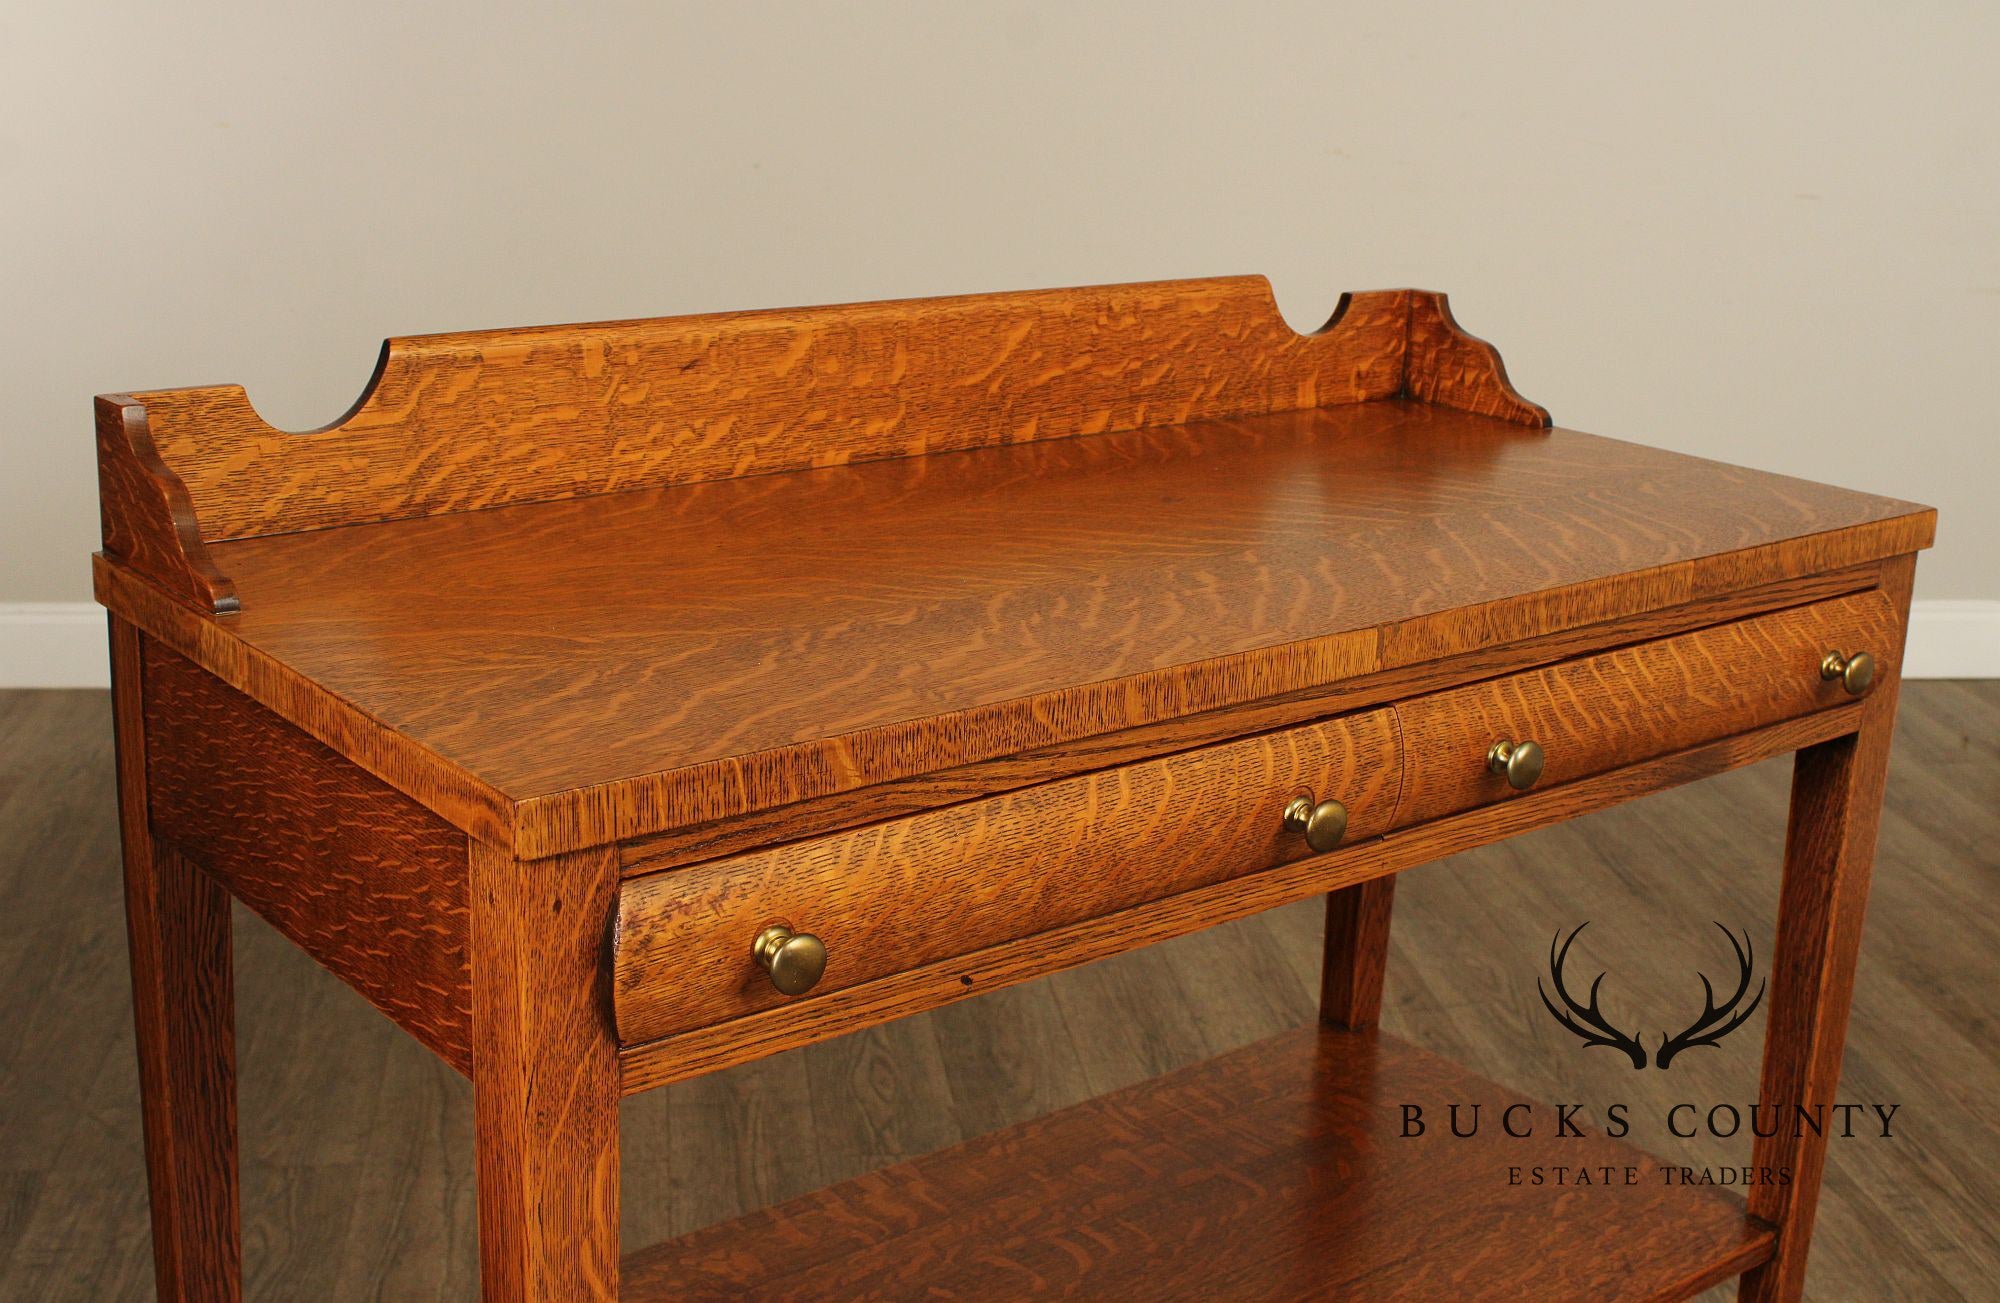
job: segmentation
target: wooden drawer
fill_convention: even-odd
[[[752,960],[752,941],[773,922],[815,934],[828,949],[824,976],[802,1000],[1310,855],[1301,835],[1284,827],[1283,811],[1298,795],[1338,799],[1349,808],[1348,842],[1385,832],[1392,824],[1401,778],[1392,710],[1380,709],[1082,776],[767,850],[632,879],[622,888],[614,936],[614,1003],[620,1040],[633,1044],[787,1003]]]
[[[1410,700],[1398,706],[1406,775],[1396,823],[1417,823],[1515,795],[1505,778],[1491,771],[1487,761],[1494,742],[1533,739],[1545,752],[1545,768],[1533,791],[1772,723],[1854,702],[1838,681],[1823,678],[1820,665],[1827,651],[1867,651],[1878,660],[1877,679],[1891,670],[1901,648],[1895,611],[1885,594],[1870,591],[1719,626]]]

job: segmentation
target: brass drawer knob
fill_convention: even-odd
[[[1516,790],[1527,790],[1542,776],[1545,763],[1544,750],[1533,740],[1511,741],[1503,740],[1495,743],[1489,751],[1487,760],[1489,771],[1505,777],[1510,787]]]
[[[794,996],[810,990],[824,973],[827,957],[826,948],[819,938],[809,933],[796,933],[784,925],[773,925],[760,932],[753,946],[753,955],[757,963],[766,970],[773,986],[783,995]]]
[[[1848,694],[1858,696],[1864,693],[1872,686],[1877,668],[1871,653],[1860,651],[1847,656],[1838,651],[1829,651],[1823,659],[1820,668],[1822,678],[1826,680],[1838,679],[1842,687]]]
[[[1310,796],[1301,796],[1290,802],[1284,811],[1284,826],[1287,830],[1302,834],[1311,850],[1321,853],[1331,851],[1341,843],[1348,825],[1348,811],[1340,801],[1331,799],[1315,803]]]

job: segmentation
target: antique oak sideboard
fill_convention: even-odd
[[[228,1299],[240,1293],[230,903],[242,900],[474,1085],[481,1282],[488,1299],[1078,1294],[1096,1297],[1349,1296],[1680,1297],[1740,1274],[1748,1298],[1799,1295],[1826,1150],[1815,1134],[1756,1139],[1751,1161],[1795,1174],[1741,1198],[1652,1178],[1619,1200],[1505,1185],[1442,1145],[1418,1160],[1382,1141],[1397,1098],[1501,1098],[1471,1073],[1376,1031],[1395,874],[1439,857],[1763,758],[1797,752],[1759,1098],[1777,1104],[1830,1101],[1837,1080],[1890,737],[1915,553],[1933,540],[1930,509],[1554,428],[1432,292],[1357,292],[1313,335],[1285,326],[1262,278],[1244,277],[394,339],[361,401],[325,430],[275,431],[234,385],[113,395],[96,400],[103,528],[95,591],[109,610],[127,899],[157,1273],[163,1298]],[[719,1227],[620,1256],[619,1098],[1318,894],[1328,900],[1321,1025]],[[1594,1134],[1547,1159],[1657,1166],[1625,1144]]]

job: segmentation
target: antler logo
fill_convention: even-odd
[[[1580,1003],[1569,994],[1564,982],[1564,968],[1569,951],[1589,922],[1579,925],[1565,940],[1559,930],[1550,946],[1550,974],[1556,998],[1538,981],[1538,990],[1545,1006],[1560,1025],[1579,1037],[1586,1047],[1603,1046],[1617,1049],[1629,1058],[1635,1071],[1646,1067],[1647,1053],[1637,1030],[1628,1035],[1613,1025],[1600,1007],[1599,990],[1607,974],[1600,973],[1590,986],[1587,1003]],[[1665,1070],[1684,1049],[1717,1045],[1722,1037],[1743,1024],[1759,1005],[1766,986],[1762,985],[1744,1006],[1754,966],[1747,930],[1740,942],[1734,933],[1717,922],[1734,951],[1740,973],[1734,993],[1718,1006],[1713,985],[1704,973],[1698,973],[1705,992],[1703,1012],[1693,1023],[1675,1035],[1661,1034],[1659,1047],[1653,1056],[1654,1066]]]

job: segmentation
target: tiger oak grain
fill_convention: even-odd
[[[1796,757],[1780,894],[1777,936],[1771,963],[1770,1001],[1758,1097],[1784,1110],[1831,1106],[1836,1100],[1888,767],[1888,753],[1901,679],[1901,657],[1914,576],[1914,557],[1885,566],[1882,594],[1898,619],[1892,638],[1877,655],[1880,667],[1855,732],[1800,751]],[[1751,1191],[1750,1211],[1779,1229],[1778,1252],[1744,1278],[1740,1296],[1749,1303],[1795,1299],[1803,1293],[1806,1261],[1828,1154],[1826,1144],[1783,1130],[1754,1141],[1752,1162],[1788,1169],[1792,1181]]]
[[[1935,532],[1929,509],[1563,430],[1512,389],[1496,351],[1459,330],[1442,295],[1409,289],[1351,296],[1314,336],[1284,326],[1262,281],[1239,278],[392,340],[362,401],[322,432],[275,432],[234,386],[105,396],[97,406],[104,547],[92,569],[112,621],[128,910],[160,1293],[229,1299],[240,1292],[227,895],[244,898],[473,1079],[483,1292],[492,1299],[593,1299],[700,1284],[671,1254],[620,1278],[618,1095],[776,1053],[1325,891],[1324,1022],[1365,1025],[1379,1006],[1396,872],[1782,751],[1803,749],[1774,978],[1766,1094],[1817,1099],[1836,1081],[1913,560]],[[1461,1289],[1562,1265],[1570,1282],[1672,1297],[1749,1267],[1753,1297],[1797,1297],[1825,1151],[1816,1137],[1783,1151],[1802,1180],[1761,1203],[1776,1236],[1695,1191],[1663,1192],[1645,1218],[1643,1278],[1601,1240],[1523,1256],[1520,1228],[1457,1189],[1431,1189],[1402,1223],[1339,1200],[1293,1200],[1338,1245],[1393,1243],[1396,1278]],[[1106,1253],[1088,1284],[1128,1286],[1139,1264],[1167,1261],[1192,1291],[1260,1281],[1270,1203],[1176,1163],[1133,1210],[1089,1223],[1107,1246],[1138,1229],[1151,1253]],[[851,1259],[857,1278],[899,1288],[929,1274],[970,1283],[1001,1258],[940,1231]],[[779,1001],[748,957],[755,931],[777,920],[825,933],[835,956],[821,990]],[[1308,792],[1349,802],[1353,840],[1320,856],[1281,840],[1282,799]],[[1531,727],[1551,748],[1542,787],[1502,800],[1482,763],[1496,731]],[[1855,702],[1818,678],[1819,655],[1874,650],[1890,689]],[[1008,1199],[992,1228],[1043,1243],[1056,1201]],[[976,1180],[992,1149],[942,1159],[925,1180]],[[1453,1248],[1414,1256],[1402,1226],[1450,1226]],[[1225,1154],[1233,1119],[1181,1136],[1190,1153]],[[1273,1173],[1286,1195],[1324,1194],[1321,1168]]]
[[[256,654],[360,715],[435,760],[423,786],[498,794],[503,843],[528,856],[666,830],[1354,679],[1371,673],[1875,559],[1929,537],[1929,514],[1902,504],[1803,485],[1584,435],[1539,431],[1421,405],[1385,402],[1240,422],[1132,432],[220,544],[246,608],[181,640]]]
[[[1595,1132],[1510,1143],[1489,1126],[1470,1142],[1401,1139],[1393,1100],[1479,1099],[1498,1112],[1521,1097],[1385,1034],[1302,1029],[1033,1121],[639,1252],[626,1261],[628,1296],[642,1299],[1097,1298],[1288,1300],[1306,1298],[1681,1299],[1769,1257],[1773,1236],[1730,1191],[1676,1189],[1655,1159]],[[1634,1184],[1581,1192],[1553,1185],[1510,1187],[1493,1179],[1510,1162],[1635,1170]]]
[[[601,954],[617,876],[608,851],[598,850],[526,863],[474,842],[468,856],[472,940],[473,1078],[482,1297],[537,1303],[602,1303],[619,1298],[619,1075]]]
[[[1402,290],[1344,294],[1326,326],[1307,336],[1290,330],[1262,277],[1219,278],[437,335],[386,341],[364,394],[336,423],[301,435],[270,428],[237,385],[106,395],[98,401],[107,547],[198,609],[234,611],[236,599],[206,551],[217,541],[1012,443],[1362,402],[1404,394],[1543,427],[1548,413],[1514,394],[1496,351],[1458,328],[1442,294]]]
[[[109,625],[124,891],[156,1286],[161,1299],[234,1299],[240,1294],[242,1270],[239,1198],[233,955],[230,898],[220,883],[153,836],[148,813],[146,686],[142,637],[134,627],[113,615]]]
[[[1548,757],[1538,787],[1553,786],[1646,756],[1854,701],[1818,671],[1827,650],[1874,649],[1882,661],[1899,655],[1899,617],[1888,599],[1876,592],[1800,607],[1402,702],[1396,708],[1407,754],[1405,784],[1395,823],[1418,823],[1516,793],[1487,767],[1487,752],[1496,742],[1533,739]]]
[[[470,1072],[470,997],[465,835],[176,654],[148,641],[143,652],[150,811],[155,833],[204,870],[460,1072]]]
[[[1010,793],[767,851],[635,879],[621,889],[613,946],[614,998],[621,1041],[638,1042],[788,1003],[750,959],[751,941],[772,922],[818,935],[828,948],[827,971],[805,1001],[887,975],[1309,855],[1301,835],[1283,827],[1283,810],[1295,796],[1341,800],[1350,810],[1349,839],[1362,840],[1390,827],[1401,777],[1392,712],[1378,710]]]
[[[1319,688],[1265,698],[1242,707],[1198,713],[881,784],[626,841],[620,847],[622,872],[631,876],[936,807],[1267,730],[1292,726],[1359,708],[1557,661],[1578,653],[1685,632],[1730,620],[1874,588],[1879,582],[1878,566],[1862,566],[1744,589],[1603,624],[1587,625],[1381,672]]]
[[[724,1023],[620,1048],[624,1090],[630,1094],[831,1038],[1105,958],[1327,892],[1333,892],[1658,791],[1843,736],[1855,730],[1860,712],[1852,705],[1822,711],[1499,803],[1483,805],[1452,816],[1202,887],[825,994],[817,999],[786,1003]]]

